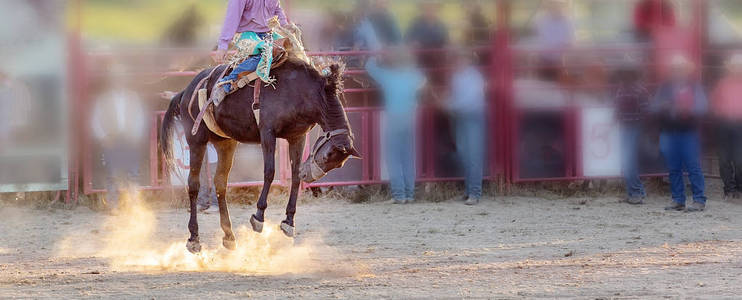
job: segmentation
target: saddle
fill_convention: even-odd
[[[194,120],[194,125],[191,132],[194,136],[197,132],[202,120],[211,131],[220,136],[225,138],[229,138],[217,124],[214,114],[214,107],[219,105],[211,100],[205,85],[222,65],[214,68],[208,76],[202,79],[196,87],[189,103],[189,113],[192,111],[191,108],[196,96],[198,96],[199,114]],[[271,70],[275,69],[283,65],[288,58],[287,46],[289,46],[290,41],[284,38],[274,41],[273,54],[273,62],[271,66]],[[221,88],[222,85],[229,83],[232,87],[231,94],[240,89],[259,79],[257,72],[244,72],[238,75],[237,81],[229,81],[214,85],[211,89]],[[261,82],[254,82],[253,102],[252,107],[254,116],[259,126],[260,122],[260,98]],[[216,83],[233,69],[229,66],[226,66],[217,78]]]

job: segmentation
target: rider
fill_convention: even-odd
[[[232,82],[236,81],[240,73],[256,71],[261,80],[268,83],[272,81],[268,74],[272,60],[272,45],[270,41],[280,38],[276,33],[272,33],[268,23],[270,19],[277,17],[281,26],[286,26],[288,22],[279,0],[229,0],[228,6],[215,57],[217,63],[224,63],[227,58],[227,50],[231,41],[235,40],[238,52],[233,61],[245,58],[241,63],[235,65],[232,72],[219,81],[221,87],[214,90],[212,97],[215,103],[221,102],[227,94],[232,91]],[[236,33],[240,35],[235,38]]]

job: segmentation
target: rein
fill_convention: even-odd
[[[204,84],[206,82],[209,80],[218,68],[218,66],[217,65],[209,74],[209,75],[202,79],[195,87],[190,99],[188,106],[188,112],[191,118],[194,122],[196,118],[193,116],[192,111],[192,106],[198,93],[198,91]]]
[[[323,177],[327,174],[317,163],[315,158],[317,153],[326,143],[330,141],[332,137],[345,134],[349,135],[350,133],[348,129],[339,129],[324,133],[320,138],[313,148],[308,160],[311,174],[313,181]]]

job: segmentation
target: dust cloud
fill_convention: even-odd
[[[107,217],[97,229],[68,233],[55,247],[56,256],[62,258],[96,257],[108,260],[112,271],[161,271],[184,272],[227,272],[266,275],[299,274],[333,274],[341,276],[358,276],[364,268],[342,260],[342,255],[335,249],[325,244],[318,238],[310,238],[295,243],[294,239],[286,237],[275,224],[266,223],[262,233],[257,233],[243,225],[236,229],[237,247],[233,252],[226,249],[220,244],[208,245],[202,241],[203,250],[196,255],[187,251],[186,246],[187,232],[184,237],[174,241],[157,236],[158,219],[155,211],[150,208],[135,194],[128,203],[117,215]],[[166,226],[180,226],[185,229],[187,218],[184,213],[183,223],[175,224],[162,224]]]

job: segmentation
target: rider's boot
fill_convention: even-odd
[[[211,96],[210,101],[214,103],[215,106],[217,106],[223,101],[227,94],[227,92],[225,86],[217,86],[212,92]]]

